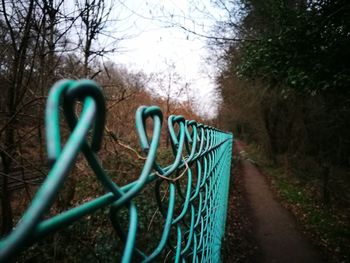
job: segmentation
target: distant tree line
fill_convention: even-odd
[[[228,20],[218,23],[216,43],[226,51],[219,59],[221,71],[217,78],[217,82],[223,97],[219,118],[220,123],[226,128],[233,130],[236,135],[249,141],[254,141],[274,163],[283,163],[287,169],[298,170],[308,180],[317,179],[323,187],[323,201],[327,203],[334,199],[338,203],[346,203],[349,182],[346,178],[350,162],[350,2],[345,0],[317,0],[313,1],[301,0],[296,1],[284,0],[242,0],[238,1],[215,1],[217,5],[227,12]],[[226,34],[223,38],[218,32],[233,32],[230,39]]]

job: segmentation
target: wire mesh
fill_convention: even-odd
[[[215,128],[184,119],[182,116],[170,116],[167,121],[169,135],[174,156],[173,163],[163,168],[157,161],[157,157],[163,117],[160,108],[155,106],[140,106],[136,113],[136,127],[142,149],[147,155],[141,172],[137,180],[124,186],[117,185],[108,175],[101,165],[97,155],[101,145],[105,123],[106,109],[102,89],[92,80],[65,80],[57,82],[50,91],[47,103],[45,121],[47,148],[50,170],[27,210],[11,233],[0,241],[0,262],[7,262],[28,246],[46,236],[75,222],[81,218],[100,209],[108,207],[110,220],[117,234],[124,243],[122,262],[129,262],[133,261],[150,262],[167,252],[167,260],[177,262],[191,261],[196,262],[221,262],[220,249],[225,227],[233,138],[232,134],[223,132]],[[106,193],[97,198],[47,219],[43,219],[53,204],[57,194],[75,163],[79,153],[83,153],[91,169],[105,189]],[[154,185],[158,208],[163,218],[162,232],[160,240],[152,252],[147,254],[136,246],[138,230],[138,209],[133,199],[141,192],[146,185]],[[72,132],[62,148],[60,132],[60,106]],[[127,208],[129,217],[128,228],[122,227],[118,218],[118,214],[122,208]],[[75,106],[78,101],[82,102],[82,112],[76,117]],[[175,211],[175,201],[181,202],[180,211]],[[152,132],[146,126],[146,120],[152,121]],[[186,185],[180,185],[179,180],[186,176]],[[161,191],[163,183],[167,185],[167,192]],[[170,235],[171,230],[175,231],[176,235]]]

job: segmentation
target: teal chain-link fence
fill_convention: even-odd
[[[65,80],[57,83],[49,93],[46,110],[46,129],[47,151],[50,168],[47,176],[28,208],[11,233],[0,241],[0,262],[6,262],[12,259],[27,247],[44,237],[77,221],[83,217],[100,209],[108,207],[110,220],[117,234],[124,244],[122,262],[151,262],[168,250],[168,261],[180,262],[219,262],[221,245],[224,234],[228,194],[233,136],[212,127],[186,120],[181,116],[170,116],[167,123],[174,159],[171,165],[163,168],[157,161],[157,154],[162,126],[162,111],[156,106],[141,106],[136,113],[136,127],[142,149],[147,155],[141,173],[136,181],[123,186],[117,185],[100,164],[97,154],[101,146],[105,124],[106,107],[101,88],[95,82],[88,80],[75,81]],[[83,153],[91,169],[105,189],[105,194],[71,209],[47,219],[44,219],[75,162],[79,153]],[[135,246],[138,236],[138,208],[133,199],[142,191],[145,185],[154,185],[158,208],[163,218],[161,238],[152,252],[147,254]],[[70,135],[62,148],[60,132],[60,110],[62,106],[65,118],[71,130]],[[127,209],[129,217],[128,228],[122,227],[118,219],[118,214],[122,207]],[[82,102],[82,108],[79,119],[76,115],[75,107],[78,101]],[[167,184],[167,198],[162,198],[161,187],[163,183]],[[185,186],[178,183],[183,176],[187,178]],[[152,131],[146,128],[146,120],[152,123]],[[181,201],[180,209],[175,209],[175,201]],[[169,235],[172,230],[176,235]]]

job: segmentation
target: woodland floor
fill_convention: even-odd
[[[223,262],[277,262],[323,262],[319,252],[315,249],[301,233],[294,219],[275,199],[264,176],[259,171],[247,158],[239,158],[239,160],[235,160],[235,165],[231,175],[230,196],[225,241],[223,245]],[[244,150],[244,144],[236,141],[235,146],[236,155]]]

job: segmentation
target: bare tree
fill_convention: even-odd
[[[17,1],[8,1],[2,0],[1,5],[1,14],[5,25],[7,29],[7,36],[9,40],[9,46],[13,59],[8,62],[7,75],[7,83],[3,85],[3,93],[4,97],[6,118],[0,129],[0,137],[1,143],[0,148],[0,152],[2,168],[2,193],[2,234],[8,233],[12,229],[13,223],[10,193],[8,187],[8,176],[12,169],[14,156],[16,151],[15,140],[15,128],[14,124],[20,105],[23,100],[28,88],[25,84],[31,77],[31,72],[27,72],[28,61],[27,57],[31,39],[32,22],[34,10],[36,5],[34,0],[23,2],[19,5]]]
[[[43,100],[46,95],[47,89],[54,79],[54,71],[57,60],[56,49],[57,44],[72,26],[74,19],[67,19],[67,16],[61,14],[64,0],[57,1],[49,0],[34,0],[26,1],[2,0],[0,13],[1,35],[1,50],[3,57],[0,75],[2,82],[2,90],[1,113],[5,117],[0,119],[0,143],[2,194],[1,200],[2,206],[2,234],[9,232],[12,228],[11,190],[9,186],[9,180],[17,167],[21,165],[23,173],[27,172],[23,167],[23,162],[30,163],[22,154],[25,141],[31,140],[33,136],[22,136],[29,130],[29,135],[37,131],[37,136],[40,147],[40,157],[43,162],[42,124],[43,112]],[[58,24],[63,20],[70,21],[70,25],[61,32],[58,28]],[[26,183],[26,179],[22,176],[22,183]],[[32,114],[33,110],[40,114]]]
[[[99,72],[99,71],[92,73],[91,71],[90,64],[94,58],[98,56],[102,56],[106,53],[114,50],[108,50],[104,47],[105,48],[94,48],[94,43],[104,32],[106,28],[110,14],[113,6],[108,4],[108,1],[104,0],[81,0],[83,1],[76,0],[76,5],[80,11],[80,16],[81,22],[80,27],[79,42],[81,46],[83,53],[83,59],[84,77],[89,78],[94,78]]]
[[[182,99],[186,99],[186,91],[188,87],[188,83],[183,83],[181,77],[176,69],[175,63],[172,61],[165,61],[165,68],[163,72],[154,73],[153,79],[154,77],[153,84],[150,88],[152,93],[160,97],[165,100],[164,118],[166,119],[172,114],[174,114],[174,110],[172,106],[179,102]],[[169,138],[167,136],[167,147],[169,143]]]

